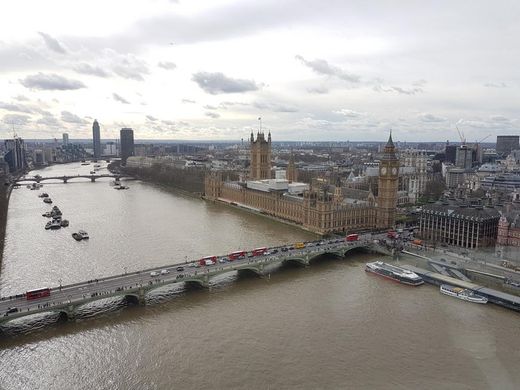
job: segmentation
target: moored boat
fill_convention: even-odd
[[[424,283],[423,279],[415,273],[409,270],[393,265],[388,264],[381,261],[375,261],[377,262],[366,263],[365,271],[376,274],[383,277],[396,281],[403,284],[409,285],[416,286],[420,285]]]
[[[69,225],[69,221],[65,219],[64,219],[62,220],[61,221],[61,227],[68,227]]]
[[[474,303],[486,304],[489,301],[486,297],[476,294],[471,290],[445,284],[440,286],[440,292],[445,295],[451,296],[459,299]]]
[[[43,202],[50,204],[52,203],[52,199],[49,197],[47,197],[43,199]]]
[[[72,237],[77,241],[81,241],[82,239],[81,235],[79,233],[75,232],[73,234],[72,232]]]
[[[83,239],[89,239],[89,236],[87,232],[83,230],[79,230],[78,233],[82,238]]]

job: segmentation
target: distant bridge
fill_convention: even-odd
[[[96,179],[105,178],[113,178],[117,179],[126,178],[133,178],[129,175],[107,174],[79,174],[77,175],[51,176],[47,177],[43,177],[38,175],[31,177],[22,177],[16,180],[15,183],[32,182],[41,183],[39,182],[50,180],[62,180],[65,184],[70,180],[80,178],[90,179],[94,183]]]
[[[0,324],[4,323],[13,319],[44,312],[57,313],[61,319],[74,320],[78,308],[91,302],[112,297],[120,297],[128,303],[145,305],[145,295],[151,291],[164,286],[183,283],[196,284],[208,288],[210,279],[218,275],[230,272],[250,272],[262,276],[269,272],[266,268],[272,265],[287,263],[293,263],[309,266],[312,260],[324,255],[331,255],[343,258],[353,249],[361,248],[387,255],[394,254],[371,235],[366,235],[367,238],[354,242],[347,242],[343,239],[311,242],[303,249],[281,249],[287,247],[268,248],[270,254],[276,249],[276,254],[263,255],[223,262],[220,260],[228,256],[220,256],[216,264],[196,268],[185,263],[180,263],[128,273],[52,288],[50,296],[28,301],[24,293],[9,297],[0,298]],[[16,308],[16,312],[8,313],[9,309]]]

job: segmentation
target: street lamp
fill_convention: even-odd
[[[125,265],[124,270],[124,274],[127,274],[127,268]]]
[[[61,292],[62,286],[62,279],[61,278],[57,281],[59,281],[59,288]]]

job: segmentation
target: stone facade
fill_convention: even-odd
[[[497,244],[507,246],[520,246],[520,215],[517,211],[517,213],[510,213],[502,215],[499,221],[498,229]]]
[[[380,163],[379,192],[377,199],[371,191],[354,190],[341,186],[340,182],[333,185],[326,181],[315,180],[308,191],[304,191],[303,196],[293,195],[285,191],[270,190],[264,191],[247,188],[247,183],[240,181],[224,181],[221,172],[212,172],[205,176],[205,197],[210,200],[219,200],[244,206],[262,213],[300,225],[309,230],[322,234],[334,232],[354,232],[366,229],[386,229],[394,226],[398,192],[399,161],[396,155],[395,147],[390,136]],[[271,161],[267,162],[261,156],[270,157],[271,138],[270,133],[267,142],[259,132],[256,142],[251,134],[251,177],[265,176]],[[297,175],[294,163],[290,161],[286,178],[293,182]]]
[[[266,141],[264,135],[265,134],[258,132],[256,140],[254,138],[253,133],[251,133],[250,142],[251,153],[250,170],[250,179],[253,180],[271,179],[271,135],[269,131],[268,138]]]

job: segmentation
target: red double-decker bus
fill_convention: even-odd
[[[199,260],[199,264],[203,266],[211,265],[216,263],[217,261],[217,257],[215,256],[207,256]]]
[[[230,261],[236,260],[242,258],[243,258],[246,256],[246,252],[244,251],[236,251],[229,254],[228,257]]]
[[[266,246],[261,248],[257,248],[252,251],[252,255],[255,256],[259,256],[264,254],[267,250]]]
[[[50,296],[50,288],[43,288],[39,289],[36,289],[27,291],[26,294],[26,299],[29,300],[37,299],[45,297]]]
[[[358,241],[359,239],[359,235],[357,234],[350,234],[346,236],[346,241],[350,241],[348,242],[354,241]]]

